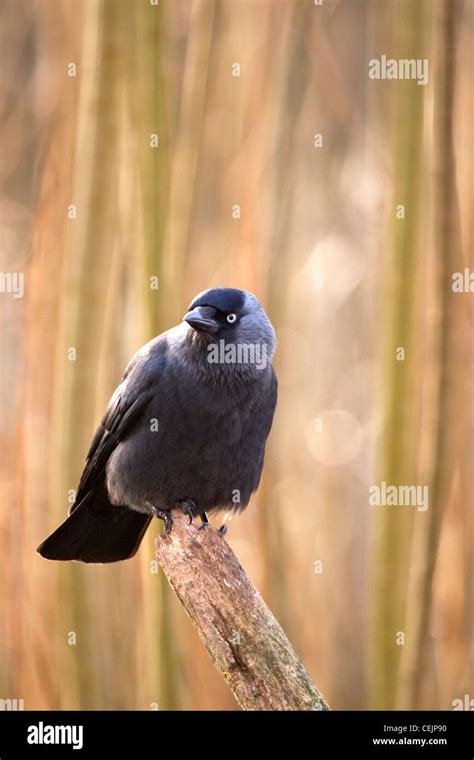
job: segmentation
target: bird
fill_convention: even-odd
[[[74,560],[89,563],[110,563],[134,557],[153,516],[164,521],[164,533],[171,533],[173,524],[171,509],[179,509],[189,516],[189,521],[200,517],[203,529],[208,523],[208,514],[224,511],[237,514],[244,510],[260,482],[266,442],[271,428],[277,401],[277,379],[272,363],[276,347],[275,331],[256,295],[236,288],[218,287],[205,290],[193,299],[181,323],[149,341],[132,357],[118,386],[112,396],[90,446],[74,502],[64,522],[38,546],[37,553],[49,560]]]

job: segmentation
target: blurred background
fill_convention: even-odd
[[[94,430],[130,356],[146,341],[179,321],[194,294],[220,284],[252,290],[262,300],[277,330],[280,396],[260,490],[243,516],[230,523],[229,542],[291,639],[305,666],[333,708],[452,709],[453,701],[473,693],[473,393],[472,294],[452,292],[452,274],[472,267],[474,6],[469,0],[281,0],[1,0],[0,5],[0,271],[24,276],[24,297],[14,297],[4,276],[0,299],[1,496],[0,699],[24,699],[24,709],[238,709],[163,576],[153,564],[154,540],[162,525],[156,520],[136,558],[105,567],[45,562],[35,552],[36,545],[66,516]],[[368,488],[384,480],[389,484],[427,484],[430,508],[369,506]],[[429,59],[429,82],[369,79],[369,61],[381,57]]]

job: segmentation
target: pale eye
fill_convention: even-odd
[[[229,313],[226,318],[228,323],[231,324],[235,323],[237,319],[237,315],[234,313]]]

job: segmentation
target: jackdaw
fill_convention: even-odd
[[[191,520],[199,515],[205,524],[208,513],[223,510],[241,512],[260,482],[266,440],[271,427],[277,398],[277,383],[272,363],[276,342],[274,329],[257,298],[251,293],[231,288],[214,288],[202,292],[194,299],[180,324],[147,343],[132,358],[93,439],[74,503],[67,518],[37,549],[47,559],[105,563],[123,560],[134,556],[153,515],[163,520],[166,532],[172,529],[171,508],[181,508]]]

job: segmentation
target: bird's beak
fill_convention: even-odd
[[[210,307],[196,307],[183,316],[183,320],[187,322],[193,329],[213,334],[217,333],[219,329],[219,323],[213,318],[214,310]]]

